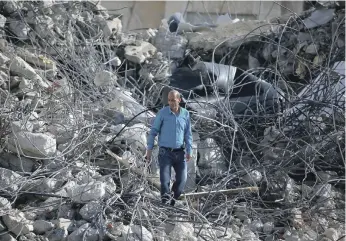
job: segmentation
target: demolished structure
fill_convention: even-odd
[[[243,21],[235,19],[220,24],[194,26],[184,21],[181,14],[162,20],[161,28],[129,33],[122,32],[121,20],[108,14],[102,6],[93,1],[1,1],[0,6],[1,29],[0,50],[0,127],[0,240],[46,240],[50,241],[109,240],[267,240],[335,241],[345,239],[345,98],[345,8],[340,3],[330,2],[302,13],[294,13],[269,21]],[[205,192],[196,198],[187,196],[174,207],[166,207],[160,203],[156,154],[158,147],[154,148],[153,159],[149,166],[144,161],[146,137],[157,110],[166,104],[169,89],[178,89],[183,95],[183,104],[191,113],[194,134],[193,159],[188,165],[188,181],[186,192]],[[218,193],[226,189],[244,190],[248,185],[259,191]]]

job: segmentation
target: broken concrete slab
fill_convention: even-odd
[[[188,47],[195,49],[202,49],[206,51],[211,51],[215,49],[219,44],[221,48],[222,47],[237,47],[241,44],[245,42],[255,38],[255,40],[258,35],[267,34],[276,29],[264,21],[247,21],[241,21],[231,24],[221,25],[212,30],[199,33],[190,34],[188,37]],[[218,49],[215,50],[218,51]]]
[[[308,30],[309,29],[322,25],[323,25],[327,23],[333,19],[334,15],[335,9],[319,9],[315,11],[309,16],[309,17],[303,20],[304,28],[305,26]]]
[[[127,119],[131,119],[136,115],[138,116],[134,120],[139,121],[145,123],[151,123],[151,122],[155,116],[155,115],[151,110],[145,111],[146,109],[143,105],[139,104],[136,99],[132,97],[130,92],[127,91],[122,88],[117,88],[113,90],[114,95],[114,99],[109,102],[105,107],[106,111],[108,109],[114,109],[119,111],[125,115],[123,116]]]
[[[110,37],[114,34],[120,34],[122,31],[122,23],[120,19],[118,18],[114,18],[113,20],[109,20],[105,21],[103,29],[103,32],[106,39]]]
[[[53,230],[47,235],[49,241],[66,241],[68,237],[68,231],[66,229],[62,228],[58,228]]]
[[[8,230],[18,236],[21,235],[27,234],[33,231],[33,225],[25,218],[24,213],[21,212],[17,210],[13,210],[13,212],[2,217],[4,224],[7,226]]]
[[[21,21],[17,21],[16,19],[7,19],[7,20],[9,23],[9,28],[12,33],[19,39],[21,40],[25,40],[28,39],[28,33],[30,30],[30,29],[25,23]]]
[[[156,35],[153,42],[154,45],[157,49],[159,51],[166,57],[170,59],[180,59],[184,57],[186,49],[187,41],[186,37],[167,32],[165,29],[160,29],[158,33]]]
[[[93,228],[89,223],[87,223],[83,225],[69,235],[67,241],[81,241],[85,240],[92,241],[98,241],[99,239],[99,232],[98,230]]]
[[[24,178],[20,175],[15,172],[4,168],[0,168],[0,187],[1,185],[2,189],[12,191],[16,191],[18,190],[20,181],[24,180]]]
[[[34,220],[33,226],[34,230],[33,231],[37,234],[43,234],[53,229],[54,228],[54,224],[51,222],[44,220],[36,220],[35,222]]]
[[[9,67],[10,71],[19,76],[27,78],[36,82],[39,86],[44,88],[48,88],[49,86],[35,71],[31,66],[20,57],[19,56],[15,56],[9,64]]]
[[[41,54],[38,54],[30,52],[28,49],[21,48],[17,48],[16,51],[17,55],[22,58],[22,59],[28,63],[34,65],[32,66],[38,67],[44,70],[52,70],[55,72],[57,71],[57,67],[56,62],[49,57]]]
[[[16,156],[10,153],[2,153],[0,156],[0,166],[11,170],[13,171],[24,172],[32,172],[34,166],[36,162],[34,160],[24,157]]]
[[[222,152],[220,148],[217,144],[214,139],[210,138],[208,138],[204,140],[199,141],[197,145],[197,151],[199,154],[199,159],[198,166],[200,171],[205,175],[219,176],[220,175],[228,170],[225,160],[222,154]]]
[[[56,152],[56,139],[51,135],[43,133],[33,133],[25,131],[20,131],[22,132],[13,133],[8,143],[8,149],[16,153],[22,154],[32,157],[42,157],[53,156]]]
[[[10,60],[10,58],[9,58],[5,55],[2,53],[0,53],[0,65],[2,65],[7,64]]]
[[[136,240],[136,239],[144,241],[153,241],[153,237],[151,233],[143,226],[135,225],[131,225],[129,229],[129,232],[126,233],[124,237],[124,240]]]
[[[6,210],[11,209],[11,204],[6,198],[2,197],[0,197],[0,210]]]
[[[318,45],[312,44],[310,44],[310,45],[306,47],[305,52],[309,54],[318,54]]]
[[[150,43],[143,41],[135,41],[134,45],[129,45],[125,47],[125,58],[134,63],[139,64],[143,63],[146,59],[151,57],[155,54],[157,50],[155,46],[154,46]]]
[[[4,235],[3,233],[0,237],[2,241],[16,241],[18,240],[11,235],[12,234],[6,233]]]
[[[85,204],[82,208],[81,208],[79,213],[83,218],[85,220],[90,222],[94,219],[97,218],[98,215],[102,215],[102,207],[99,202],[95,201]]]
[[[96,181],[85,184],[79,185],[77,184],[66,190],[69,197],[75,202],[81,203],[86,202],[94,201],[98,200],[104,196],[106,192],[105,190],[106,186],[106,184],[102,182]]]
[[[94,84],[99,87],[100,86],[109,85],[113,85],[117,83],[117,76],[111,72],[109,71],[104,70],[97,73],[94,80]]]
[[[190,223],[183,224],[179,222],[177,222],[174,226],[173,230],[168,234],[169,238],[173,241],[184,240],[193,241],[197,241],[197,239],[194,235],[194,229],[192,224]]]

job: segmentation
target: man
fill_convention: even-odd
[[[184,108],[179,105],[181,98],[179,92],[175,90],[173,90],[168,93],[168,100],[169,106],[162,108],[158,113],[152,126],[148,139],[146,156],[147,160],[150,160],[154,143],[154,138],[158,135],[159,152],[158,159],[160,170],[161,194],[162,203],[167,204],[170,199],[170,205],[174,206],[175,202],[183,192],[187,178],[187,166],[186,162],[190,161],[192,152],[192,135],[190,117],[189,112]],[[176,178],[172,188],[173,194],[173,199],[170,192],[171,167],[175,168]]]

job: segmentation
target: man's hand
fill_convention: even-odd
[[[147,150],[146,153],[145,158],[148,163],[151,159],[152,154],[152,150]]]
[[[186,154],[186,160],[187,162],[191,160],[191,155],[190,154]]]

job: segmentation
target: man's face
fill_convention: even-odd
[[[168,98],[168,102],[171,109],[176,111],[177,109],[178,111],[180,101],[182,100],[174,94],[173,93],[169,93]]]

